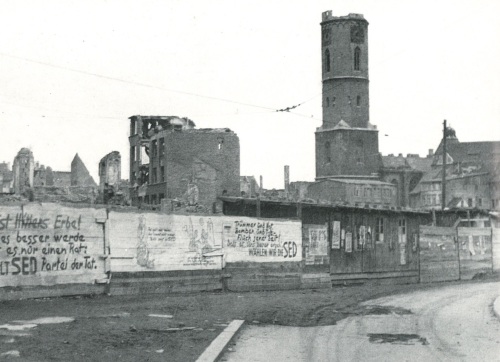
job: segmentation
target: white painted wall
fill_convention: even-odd
[[[221,269],[228,262],[279,262],[300,261],[302,257],[301,223],[297,221],[260,219],[243,217],[165,215],[150,213],[122,213],[112,211],[109,215],[111,254],[111,269],[116,272],[161,271],[186,270]]]
[[[95,220],[105,220],[107,212],[103,209],[71,208],[63,207],[57,204],[30,204],[23,206],[10,207],[4,206],[0,207],[0,287],[11,286],[24,286],[47,285],[78,283],[94,283],[96,279],[104,279],[104,227]]]

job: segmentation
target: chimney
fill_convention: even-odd
[[[260,193],[262,193],[263,189],[263,177],[264,176],[260,175]]]
[[[428,152],[428,157],[432,157],[434,154],[434,153],[433,149],[429,149]]]
[[[284,168],[284,183],[285,195],[288,196],[289,190],[289,182],[290,184],[289,175],[289,165],[285,165]]]

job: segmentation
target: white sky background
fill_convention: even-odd
[[[331,10],[336,17],[361,12],[369,22],[370,122],[378,126],[380,151],[384,154],[415,153],[425,156],[430,148],[437,149],[445,118],[461,141],[483,141],[500,140],[500,20],[500,2],[495,0],[338,1],[230,1],[175,0],[153,1],[34,1],[0,1],[0,161],[12,162],[21,147],[31,148],[37,161],[59,171],[69,171],[71,161],[77,151],[97,183],[98,162],[107,153],[116,150],[122,154],[122,178],[128,178],[129,146],[129,117],[133,115],[174,115],[191,118],[199,128],[229,127],[239,135],[241,150],[241,175],[263,175],[265,188],[283,188],[283,165],[290,165],[291,181],[313,180],[315,175],[314,130],[321,125],[321,71],[320,24],[322,11]],[[303,102],[293,113],[278,113],[273,111]]]

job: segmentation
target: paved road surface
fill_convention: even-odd
[[[500,295],[500,283],[480,283],[446,287],[429,291],[421,291],[403,295],[387,297],[363,303],[362,308],[356,309],[356,315],[343,320],[334,326],[316,327],[291,327],[251,325],[246,327],[230,351],[223,356],[228,361],[422,361],[500,361],[500,320],[493,314],[492,307],[493,300]]]

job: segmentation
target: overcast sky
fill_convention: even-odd
[[[500,0],[445,0],[391,1],[387,0],[299,1],[168,0],[158,1],[9,1],[1,0],[0,20],[0,161],[12,162],[20,147],[30,147],[37,161],[59,171],[69,171],[71,161],[77,152],[98,183],[97,164],[106,153],[116,150],[122,154],[122,176],[128,178],[129,147],[128,143],[129,117],[133,115],[175,115],[192,119],[199,128],[229,127],[239,135],[241,150],[241,175],[263,175],[265,188],[283,188],[283,165],[290,165],[291,181],[313,180],[315,175],[314,130],[322,124],[320,24],[322,11],[331,10],[336,17],[361,12],[369,22],[370,122],[378,126],[380,150],[383,154],[418,153],[422,156],[439,145],[444,118],[454,128],[460,141],[500,140],[500,20]],[[293,113],[279,113],[274,110],[301,104]]]

